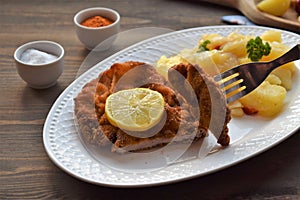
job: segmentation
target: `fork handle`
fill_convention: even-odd
[[[298,44],[295,46],[287,52],[281,56],[274,60],[268,63],[272,65],[272,70],[273,70],[278,67],[282,65],[290,62],[293,61],[300,59],[300,44]]]

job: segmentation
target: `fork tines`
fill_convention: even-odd
[[[239,72],[235,72],[232,70],[228,70],[230,71],[225,72],[222,74],[215,76],[214,79],[219,85],[220,87],[223,91],[226,96],[227,102],[228,103],[232,102],[240,98],[245,95],[244,89],[245,91],[246,87],[247,86],[243,85],[244,79],[240,78],[239,76],[240,76]]]

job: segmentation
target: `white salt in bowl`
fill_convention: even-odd
[[[114,10],[109,8],[99,7],[92,7],[94,8],[89,8],[82,10],[75,14],[74,19],[74,23],[76,27],[76,32],[78,38],[85,47],[89,50],[107,50],[112,44],[116,38],[118,32],[120,28],[120,16],[118,12]],[[85,20],[96,15],[110,19],[113,23],[109,25],[95,28],[82,25],[80,24]]]
[[[22,45],[15,50],[14,55],[17,71],[21,78],[31,87],[37,89],[43,89],[48,88],[56,84],[57,80],[63,72],[64,64],[64,51],[63,47],[59,44],[51,41],[34,41]]]

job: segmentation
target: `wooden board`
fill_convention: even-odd
[[[237,9],[241,12],[253,22],[259,25],[262,25],[274,27],[290,30],[291,31],[300,32],[300,23],[298,20],[298,15],[296,11],[295,11],[291,8],[281,17],[274,16],[266,13],[262,12],[256,8],[256,4],[262,0],[203,0],[205,1],[216,4],[231,7]]]

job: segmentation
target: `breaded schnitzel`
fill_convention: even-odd
[[[225,146],[229,144],[229,140],[227,124],[230,119],[230,112],[226,105],[225,97],[215,82],[197,66],[180,64],[173,67],[169,72],[169,81],[157,72],[155,68],[150,65],[140,62],[126,62],[113,64],[110,68],[99,75],[98,79],[86,84],[75,99],[75,114],[77,122],[79,126],[81,138],[89,144],[100,146],[111,146],[112,151],[122,152],[137,151],[167,144],[171,142],[180,142],[193,141],[206,136],[209,128],[216,136],[220,136],[218,141],[221,145]],[[120,90],[133,88],[142,87],[151,89],[160,92],[164,98],[165,102],[165,110],[166,116],[161,122],[149,130],[142,134],[147,134],[150,132],[155,132],[154,136],[146,137],[135,137],[123,130],[110,124],[105,114],[105,101],[109,95]],[[222,119],[213,114],[212,108],[216,108],[220,112],[224,112]],[[221,123],[221,128],[214,128],[213,123]],[[210,100],[211,95],[218,100]]]

